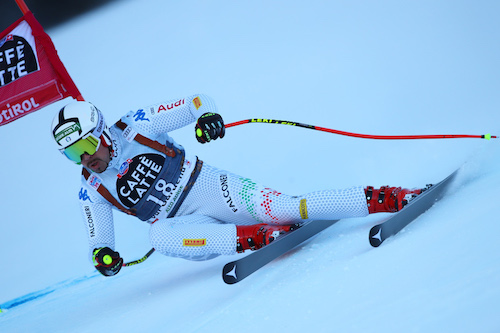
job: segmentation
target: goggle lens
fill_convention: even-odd
[[[81,164],[81,156],[85,153],[91,155],[95,154],[98,149],[100,145],[100,140],[90,133],[88,136],[79,140],[73,144],[61,151],[68,158],[77,164]]]

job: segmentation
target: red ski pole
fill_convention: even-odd
[[[498,137],[489,134],[481,135],[459,135],[455,134],[425,135],[372,135],[355,133],[342,131],[311,125],[290,121],[270,119],[248,119],[226,124],[225,127],[227,128],[249,123],[257,123],[278,124],[287,125],[306,128],[341,135],[360,138],[368,139],[391,140],[427,139],[445,139],[468,138],[478,138],[490,140],[490,139]]]

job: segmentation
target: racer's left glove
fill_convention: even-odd
[[[123,260],[120,256],[119,253],[114,251],[108,247],[104,247],[100,248],[94,249],[93,254],[93,262],[95,267],[102,275],[107,276],[112,276],[117,274],[120,270],[123,264]]]
[[[225,128],[224,123],[222,118],[219,114],[215,113],[205,113],[198,119],[195,128],[196,137],[199,143],[204,143],[209,142],[218,138],[223,138],[225,134]]]

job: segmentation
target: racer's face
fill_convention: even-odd
[[[87,154],[89,153],[84,153],[81,157],[81,164],[87,168],[93,171],[93,172],[100,173],[104,172],[107,168],[111,159],[109,148],[102,144],[101,144],[97,151],[92,155]]]

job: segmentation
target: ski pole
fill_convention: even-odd
[[[311,125],[291,121],[270,119],[248,119],[226,124],[225,127],[227,128],[249,123],[259,123],[278,124],[287,125],[306,128],[341,135],[354,137],[368,139],[391,140],[425,139],[444,139],[467,138],[479,138],[489,140],[497,137],[490,134],[480,135],[456,135],[458,134],[442,135],[373,135],[354,133],[342,131]]]
[[[122,267],[126,267],[138,264],[144,262],[155,250],[153,247],[152,249],[148,251],[148,253],[141,258],[134,261],[133,261],[126,263],[123,264]]]

